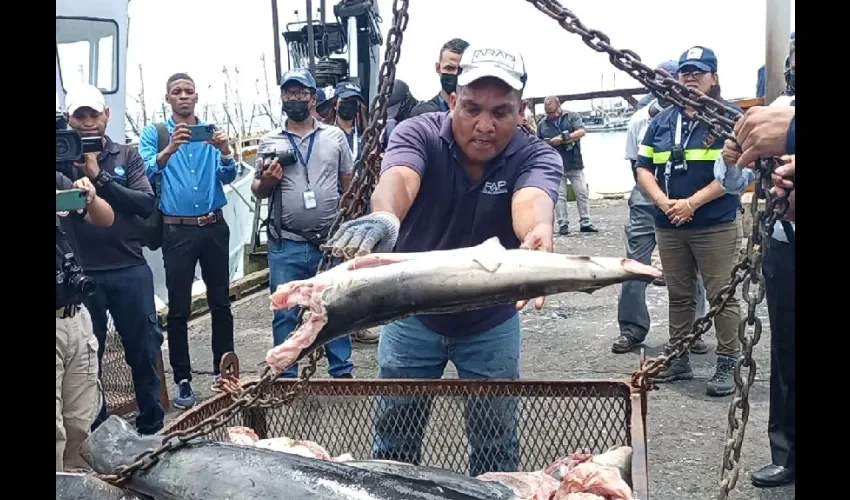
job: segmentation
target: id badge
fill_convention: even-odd
[[[303,193],[304,206],[306,210],[316,209],[317,205],[315,194],[312,190],[308,190]]]

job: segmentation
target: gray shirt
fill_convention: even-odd
[[[339,209],[341,177],[352,173],[353,167],[350,149],[344,133],[340,129],[315,121],[313,127],[304,137],[282,130],[268,133],[262,138],[258,147],[256,178],[261,178],[261,153],[293,149],[289,137],[291,137],[300,152],[300,157],[295,164],[284,167],[283,179],[273,190],[270,196],[268,234],[269,238],[278,239],[282,238],[297,241],[306,241],[303,237],[288,231],[287,228],[300,232],[315,232],[323,230],[331,224]],[[315,198],[315,208],[305,208],[305,195],[311,191]],[[274,215],[280,213],[281,234],[277,234]],[[281,210],[275,210],[279,199]],[[312,151],[308,150],[314,136]],[[307,162],[306,168],[301,159]]]

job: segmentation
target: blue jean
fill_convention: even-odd
[[[314,243],[268,238],[268,256],[270,291],[274,292],[278,286],[291,281],[305,280],[315,276],[322,257],[322,252]],[[353,366],[351,361],[352,347],[350,336],[347,335],[327,343],[325,349],[329,364],[329,376],[336,377],[352,374]],[[273,321],[273,340],[275,346],[282,344],[296,327],[299,308],[294,307],[288,309],[275,311]],[[295,364],[282,373],[282,377],[297,377],[299,367]]]
[[[105,348],[108,323],[107,310],[111,315],[125,352],[125,359],[131,370],[135,395],[139,413],[135,421],[139,434],[154,434],[163,428],[164,410],[160,402],[161,381],[157,369],[157,361],[163,340],[163,335],[156,316],[152,270],[145,264],[122,269],[103,271],[92,271],[85,273],[97,282],[96,292],[84,301],[91,316],[94,333],[98,340],[99,375],[102,375],[102,359]],[[102,408],[92,428],[99,426],[107,417],[106,401],[104,397]]]
[[[656,246],[654,215],[654,203],[635,185],[629,200],[629,219],[625,228],[627,257],[647,265],[651,265],[651,256]],[[643,342],[648,334],[651,325],[649,312],[646,303],[646,282],[635,280],[623,282],[620,291],[618,305],[618,319],[620,334],[628,335],[638,342]],[[696,317],[704,316],[706,309],[706,292],[702,276],[698,271],[696,289]]]
[[[379,379],[440,379],[449,360],[455,365],[460,379],[492,379],[515,380],[519,378],[520,344],[521,335],[518,315],[488,330],[464,337],[450,338],[429,330],[414,316],[387,325],[382,328],[378,349]],[[466,432],[470,443],[469,474],[475,476],[488,472],[513,472],[518,470],[519,458],[518,421],[519,417],[518,398],[499,397],[481,398],[466,400]],[[399,461],[418,465],[421,458],[421,446],[431,407],[431,399],[426,397],[385,396],[377,398],[373,459]]]

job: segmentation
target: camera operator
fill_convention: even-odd
[[[83,306],[83,299],[96,285],[92,279],[84,275],[78,263],[74,221],[85,222],[107,228],[113,223],[114,214],[109,204],[97,196],[95,188],[87,178],[73,182],[58,171],[56,175],[56,190],[81,189],[86,193],[86,208],[72,212],[57,212],[56,217],[56,448],[55,459],[57,472],[88,468],[79,453],[79,447],[88,436],[90,428],[101,405],[98,383],[98,364],[97,359],[98,341],[94,335],[89,311]]]
[[[256,177],[252,185],[252,192],[259,198],[270,198],[267,222],[270,291],[274,292],[278,286],[290,281],[308,279],[314,275],[323,255],[319,247],[327,238],[327,232],[339,209],[340,197],[339,185],[347,189],[353,168],[352,155],[343,130],[323,123],[310,116],[310,110],[316,106],[316,84],[312,75],[305,69],[296,69],[284,75],[281,82],[283,109],[287,116],[283,130],[272,132],[263,137],[258,148]],[[353,365],[350,360],[352,349],[350,336],[346,335],[326,345],[330,376],[338,378],[352,378]],[[273,337],[275,347],[283,342],[295,329],[298,307],[274,312]],[[293,366],[283,373],[283,377],[296,377],[298,366]]]
[[[85,225],[75,228],[81,254],[80,258],[86,271],[99,284],[95,293],[84,301],[91,315],[94,331],[100,345],[97,358],[102,361],[108,325],[107,310],[111,315],[125,351],[125,358],[131,369],[136,400],[139,410],[135,423],[140,434],[154,434],[163,427],[164,411],[159,400],[161,384],[157,369],[157,361],[163,336],[157,321],[152,272],[143,255],[140,233],[136,223],[136,217],[148,217],[154,209],[154,195],[146,175],[144,162],[135,148],[114,142],[105,133],[110,111],[100,90],[95,86],[83,84],[70,90],[66,99],[69,125],[84,138],[102,138],[103,147],[100,153],[85,153],[83,161],[75,164],[74,176],[94,182],[99,192],[115,210],[115,221],[110,228],[102,228]],[[108,417],[105,401],[93,429]]]

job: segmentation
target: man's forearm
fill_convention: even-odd
[[[254,195],[260,199],[264,199],[269,197],[276,184],[272,184],[261,181],[263,180],[256,179],[252,183],[251,189]]]
[[[102,198],[96,195],[93,201],[87,205],[86,218],[89,223],[101,227],[109,227],[113,224],[114,218],[114,213],[112,207]]]
[[[156,157],[156,165],[160,170],[165,168],[169,160],[173,153],[167,151],[167,149],[165,149],[158,153]]]
[[[393,213],[401,222],[405,218],[419,191],[418,173],[406,167],[394,167],[382,175],[371,198],[372,212],[383,211]],[[398,169],[410,170],[406,172]]]
[[[350,184],[352,176],[351,174],[347,174],[340,177],[342,192],[346,192]]]
[[[520,241],[524,241],[528,233],[538,227],[545,227],[551,232],[554,226],[554,202],[547,192],[542,189],[534,187],[528,187],[517,190],[513,196],[511,212],[514,232]],[[553,251],[550,247],[546,249],[546,251]]]
[[[153,212],[154,208],[155,198],[153,194],[135,190],[122,186],[114,181],[111,181],[98,188],[98,194],[111,205],[114,209],[127,214],[137,215],[143,218],[147,218]]]
[[[586,135],[586,131],[583,129],[578,129],[570,134],[566,140],[565,143],[566,144],[572,143],[577,141],[584,137]]]

